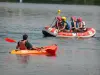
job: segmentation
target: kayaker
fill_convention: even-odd
[[[62,23],[61,21],[62,28],[59,30],[62,31],[69,32],[70,30],[70,26],[68,22],[67,20],[66,22],[66,17],[62,17]]]
[[[28,35],[26,34],[23,35],[23,40],[19,41],[17,44],[16,49],[25,50],[30,50],[34,49],[31,44],[32,43],[29,43],[27,39],[28,39]]]
[[[75,16],[72,16],[71,19],[71,29],[74,33],[75,31],[76,33],[78,26],[77,20]]]

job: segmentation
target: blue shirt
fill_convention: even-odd
[[[74,22],[71,22],[71,26],[74,27]],[[78,28],[78,22],[76,22],[76,28]]]
[[[66,21],[67,24],[66,29],[69,30],[70,30],[71,27],[70,26],[71,23],[68,21]]]

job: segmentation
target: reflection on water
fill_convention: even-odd
[[[28,64],[29,60],[29,55],[15,55],[17,56],[17,60],[22,64]]]
[[[95,37],[96,40],[100,41],[100,37]]]
[[[22,64],[28,64],[30,61],[30,57],[42,56],[43,57],[44,56],[49,57],[54,59],[54,57],[55,59],[57,55],[56,54],[54,55],[49,54],[43,55],[31,54],[27,55],[16,55],[16,57],[19,63]]]

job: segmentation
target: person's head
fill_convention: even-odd
[[[56,19],[57,21],[61,21],[62,20],[61,16],[57,16]]]
[[[23,40],[27,40],[28,36],[29,35],[25,34],[23,36]]]
[[[76,21],[76,17],[74,16],[72,16],[71,19],[71,21]]]
[[[80,17],[78,18],[77,19],[78,22],[82,22],[82,18]]]
[[[62,17],[62,21],[66,21],[66,17]]]

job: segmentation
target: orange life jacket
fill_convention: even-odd
[[[22,50],[27,50],[27,47],[25,46],[26,40],[22,41],[20,41],[19,44],[19,49]]]

